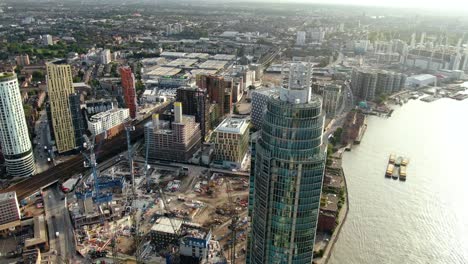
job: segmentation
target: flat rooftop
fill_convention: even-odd
[[[159,67],[157,68],[156,68],[145,74],[148,74],[146,75],[163,76],[173,76],[181,72],[183,70],[178,68],[172,67]]]
[[[0,193],[0,201],[6,201],[11,199],[16,198],[16,192],[14,191],[10,191],[12,192]]]
[[[90,122],[95,122],[100,121],[104,118],[114,113],[121,112],[129,111],[128,108],[115,108],[102,112],[98,113],[89,118]]]
[[[419,81],[429,80],[436,79],[436,76],[428,74],[423,74],[419,75],[415,75],[408,78]]]
[[[210,69],[219,70],[224,68],[228,63],[228,61],[222,60],[207,60],[207,61],[199,65],[198,67],[202,69]]]
[[[188,53],[178,52],[163,52],[159,55],[162,57],[177,57],[181,58],[186,56],[187,54]]]
[[[235,55],[225,54],[217,54],[213,56],[213,59],[216,60],[225,60],[230,61],[235,60],[236,56]]]
[[[252,91],[252,94],[256,93],[269,96],[271,95],[275,95],[279,94],[279,89],[276,87],[271,87],[267,88],[264,88],[256,89]]]
[[[190,53],[186,55],[186,58],[190,58],[203,59],[207,59],[209,58],[209,54],[207,53]]]
[[[194,69],[190,71],[190,73],[192,76],[196,76],[200,74],[211,75],[213,75],[217,73],[217,70],[203,69]]]
[[[198,62],[198,61],[199,60],[195,59],[179,58],[177,59],[172,61],[164,65],[164,66],[177,67],[183,66],[185,67],[189,67]]]
[[[219,132],[237,134],[244,134],[248,127],[249,121],[248,123],[247,119],[234,117],[227,117],[215,130],[215,132]]]
[[[170,219],[166,217],[161,217],[163,218],[159,218],[151,228],[151,231],[155,232],[166,233],[174,234],[175,233],[174,229],[180,230],[183,221],[181,220],[172,218],[171,220]],[[172,220],[173,225],[174,223],[174,228],[172,226],[171,221]]]

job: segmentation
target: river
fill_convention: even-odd
[[[391,118],[369,117],[367,131],[360,145],[356,146],[343,156],[343,166],[347,180],[350,206],[349,213],[331,257],[329,264],[394,263],[422,263],[464,264],[468,263],[468,100],[460,101],[449,99],[441,99],[431,103],[413,100],[395,110]],[[384,178],[389,153],[410,157],[406,182]]]

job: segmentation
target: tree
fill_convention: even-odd
[[[139,91],[143,91],[145,90],[145,86],[141,80],[138,80],[136,83],[136,90]]]
[[[45,79],[45,75],[42,72],[38,71],[34,71],[32,74],[32,79],[34,82],[43,81]]]
[[[340,127],[338,128],[337,128],[333,134],[333,136],[335,143],[339,143],[341,142],[341,138],[343,129]]]

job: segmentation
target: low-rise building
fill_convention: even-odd
[[[427,74],[422,74],[420,75],[416,75],[412,76],[407,79],[408,86],[415,88],[417,88],[431,85],[435,85],[437,81],[437,77],[433,75]]]
[[[249,142],[249,122],[245,118],[227,117],[213,132],[211,141],[214,143],[214,162],[221,164],[225,167],[232,168],[240,168],[246,154],[247,154]]]
[[[209,248],[209,243],[211,239],[212,235],[211,230],[203,228],[193,225],[185,224],[182,227],[183,232],[183,236],[180,240],[180,254],[182,263],[199,263],[203,260],[207,260]]]
[[[97,135],[102,133],[113,128],[114,127],[122,124],[129,120],[129,109],[124,108],[122,109],[113,109],[103,112],[97,114],[91,117],[88,122],[88,129],[93,135]]]

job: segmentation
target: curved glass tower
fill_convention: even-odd
[[[17,78],[15,74],[11,73],[0,73],[0,140],[5,161],[7,172],[10,176],[19,177],[31,176],[35,171],[35,167],[33,153],[26,122]]]
[[[268,263],[312,263],[315,234],[319,210],[321,190],[325,163],[325,154],[322,145],[322,135],[324,123],[321,98],[311,94],[310,85],[310,66],[301,64],[297,65],[293,64],[280,90],[280,96],[269,98],[260,134],[255,144],[254,172],[252,176],[253,190],[249,196],[251,207],[251,228],[249,236],[247,263],[263,264]]]

